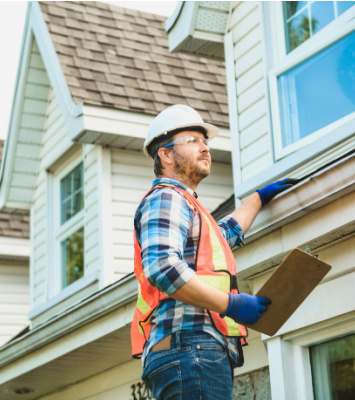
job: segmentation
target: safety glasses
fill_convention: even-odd
[[[209,147],[209,144],[206,138],[196,137],[198,136],[187,135],[189,136],[185,136],[178,138],[164,146],[164,148],[167,148],[173,146],[177,144],[187,144],[191,143],[198,146],[202,143],[208,147]]]

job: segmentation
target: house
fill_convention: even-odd
[[[0,348],[0,397],[9,400],[24,399],[110,399],[151,398],[141,381],[141,362],[131,358],[129,332],[137,295],[137,284],[133,272],[133,215],[142,196],[150,189],[153,176],[152,163],[143,155],[142,148],[149,124],[156,114],[171,104],[187,104],[198,110],[204,119],[219,126],[221,133],[212,144],[213,173],[200,185],[199,196],[211,212],[234,193],[231,159],[231,147],[224,61],[169,52],[163,17],[122,8],[100,2],[29,2],[8,137],[5,143],[0,176],[0,211],[16,219],[29,221],[29,244],[27,250],[15,255],[22,261],[30,259],[28,327],[20,333],[11,331]]]
[[[331,265],[332,269],[283,327],[272,337],[250,330],[251,340],[245,351],[246,364],[236,371],[236,398],[270,398],[277,400],[352,398],[355,392],[354,362],[355,358],[355,174],[355,82],[354,78],[355,2],[266,2],[240,1],[234,2],[182,2],[166,23],[170,51],[225,60],[226,69],[235,194],[215,211],[215,215],[225,215],[256,189],[270,182],[287,177],[299,178],[299,184],[280,195],[261,211],[246,238],[246,246],[235,251],[240,286],[249,293],[255,294],[293,247],[299,247]],[[270,393],[264,393],[269,381]]]
[[[29,309],[29,260],[30,254],[29,231],[29,219],[27,215],[16,215],[4,212],[0,212],[0,346],[4,344],[14,337],[22,332],[27,326],[29,322],[27,316]],[[2,155],[4,146],[4,141],[0,140],[0,159]]]

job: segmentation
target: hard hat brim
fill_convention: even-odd
[[[207,123],[195,123],[191,124],[192,123],[184,125],[179,125],[168,130],[170,131],[166,132],[162,132],[159,134],[153,137],[148,141],[145,142],[143,151],[149,158],[150,156],[147,150],[147,149],[152,141],[157,138],[169,133],[170,132],[179,129],[187,128],[191,127],[192,125],[198,127],[203,127],[206,131],[206,133],[208,137],[208,142],[210,141],[220,133],[219,129],[215,126],[211,124]]]

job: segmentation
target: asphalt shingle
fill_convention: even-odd
[[[70,90],[75,102],[130,111],[137,111],[154,116],[163,109],[173,104],[180,103],[191,105],[200,113],[206,121],[223,126],[229,126],[228,114],[225,71],[223,62],[182,54],[170,54],[168,48],[168,38],[164,28],[165,17],[155,15],[135,10],[127,9],[106,3],[84,2],[40,2],[40,6]]]

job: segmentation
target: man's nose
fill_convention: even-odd
[[[207,145],[208,144],[201,141],[200,147],[200,151],[205,152],[209,152],[210,150],[209,146]]]

